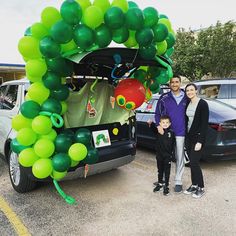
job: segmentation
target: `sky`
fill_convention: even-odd
[[[236,0],[158,0],[132,0],[137,3],[140,8],[143,9],[149,6],[155,7],[159,13],[167,15],[171,22],[174,30],[181,28],[196,30],[196,29],[205,28],[215,24],[219,21],[225,23],[231,20],[236,22]],[[59,9],[64,0],[10,0],[8,1],[1,1],[0,14],[0,27],[1,31],[0,42],[0,63],[10,63],[25,64],[17,48],[19,39],[23,36],[26,28],[37,22],[40,22],[40,16],[43,9],[49,6],[53,6]]]

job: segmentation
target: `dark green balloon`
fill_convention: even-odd
[[[54,90],[51,91],[50,95],[51,97],[56,99],[57,100],[62,101],[66,100],[69,96],[69,88],[65,85],[61,85],[58,89]]]
[[[40,41],[40,52],[41,52],[43,56],[50,58],[54,58],[60,56],[61,48],[60,44],[56,43],[51,37],[45,37],[41,40]]]
[[[151,92],[155,91],[154,92],[161,87],[160,86],[160,85],[157,80],[154,80],[152,84],[151,82],[151,86],[150,84],[149,88],[151,91]]]
[[[128,31],[127,27],[123,26],[125,27],[122,27],[118,29],[112,31],[112,40],[115,42],[120,44],[126,42],[128,40],[129,36],[129,29]]]
[[[133,30],[138,30],[142,28],[144,24],[144,15],[141,9],[137,8],[129,8],[127,12],[126,13],[125,22],[128,29]]]
[[[168,29],[164,24],[160,23],[158,23],[158,24],[153,27],[152,27],[154,34],[154,41],[159,42],[163,42],[161,41],[165,40],[168,35]]]
[[[63,134],[59,134],[56,138],[54,142],[55,146],[55,149],[57,153],[67,153],[70,147],[73,143],[71,137],[69,135]]]
[[[91,136],[91,131],[85,128],[81,128],[77,130],[75,134],[75,142],[77,143],[81,143],[85,145],[86,146],[90,146],[91,144],[91,140],[92,134]]]
[[[61,83],[61,78],[60,76],[56,74],[51,72],[47,72],[43,77],[42,80],[44,84],[44,86],[51,90],[54,90],[60,87]]]
[[[168,82],[169,80],[168,74],[166,70],[162,69],[164,70],[161,70],[160,74],[157,78],[156,76],[156,80],[157,80],[159,84],[164,84]]]
[[[166,55],[169,57],[173,54],[174,50],[174,48],[172,47],[168,49],[167,48]]]
[[[134,78],[138,80],[142,83],[144,83],[146,80],[147,72],[146,71],[142,69],[138,69],[138,70],[134,72],[133,77]]]
[[[47,111],[48,112],[60,114],[62,110],[62,106],[60,102],[57,100],[53,98],[50,98],[48,99],[44,102],[43,103],[41,107],[42,112],[43,111]]]
[[[91,47],[95,41],[95,33],[92,29],[85,25],[81,24],[76,27],[74,31],[74,40],[77,45],[82,49],[87,49]]]
[[[138,6],[135,2],[131,1],[128,1],[128,8],[138,8]]]
[[[55,155],[54,155],[52,159],[52,165],[54,170],[59,172],[63,172],[68,170],[69,169],[71,164],[71,160],[69,156],[67,154],[63,153],[59,153]]]
[[[166,15],[162,14],[160,14],[159,17],[159,19],[164,18],[168,19],[168,17]]]
[[[144,47],[140,48],[139,52],[141,57],[146,60],[150,60],[154,58],[156,56],[157,50],[155,46],[156,45],[151,44],[146,47]]]
[[[104,21],[107,26],[111,29],[117,29],[123,26],[125,22],[125,16],[122,10],[118,7],[110,7],[106,12],[104,16]]]
[[[61,57],[57,57],[59,58],[47,59],[46,57],[46,63],[49,71],[53,72],[58,75],[63,77],[70,76],[72,75],[73,71],[73,64],[72,62]]]
[[[61,44],[63,44],[67,43],[71,41],[73,37],[73,30],[72,26],[68,24],[63,20],[59,21],[53,25],[50,31],[50,33],[53,39],[57,42]]]
[[[107,47],[111,42],[112,40],[112,34],[110,30],[105,24],[101,24],[100,26],[95,29],[95,43],[101,48]]]
[[[144,18],[144,26],[147,27],[151,27],[155,25],[158,21],[159,17],[158,12],[155,8],[151,7],[148,7],[143,10]]]
[[[150,28],[144,28],[142,29],[137,31],[135,35],[136,40],[138,43],[140,47],[145,47],[151,44],[153,40],[154,36],[153,30]]]
[[[89,147],[87,148],[88,152],[86,157],[83,161],[83,163],[88,164],[95,164],[98,160],[99,159],[98,150],[96,148],[92,147]]]
[[[75,138],[74,135],[75,135],[73,131],[70,129],[65,129],[63,130],[62,130],[60,134],[63,134],[69,137],[70,137],[70,138],[72,141],[73,143],[75,139],[73,138]]]
[[[30,147],[31,146],[24,146],[18,143],[17,139],[16,138],[12,140],[10,144],[10,147],[12,151],[18,154],[23,150]]]
[[[75,25],[79,23],[82,17],[82,9],[78,2],[77,2],[73,0],[67,0],[63,2],[60,9],[60,13],[65,22],[72,25]]]
[[[150,66],[148,70],[148,73],[149,77],[153,78],[158,77],[163,69],[161,67],[151,66]]]
[[[22,115],[30,119],[32,119],[36,117],[39,113],[41,109],[41,107],[37,102],[30,100],[29,101],[25,101],[21,106],[20,109],[20,113],[21,111]]]
[[[174,35],[171,33],[169,33],[166,39],[167,45],[167,49],[169,49],[173,47],[175,43],[176,40]]]

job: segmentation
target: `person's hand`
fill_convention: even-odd
[[[199,143],[196,143],[194,150],[195,151],[200,151],[202,147],[202,144],[198,142]]]
[[[164,129],[159,125],[158,127],[157,125],[158,133],[162,135],[164,134]]]
[[[147,122],[149,126],[150,127],[153,121],[150,119],[149,118]]]

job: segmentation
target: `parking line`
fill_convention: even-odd
[[[4,199],[0,196],[0,209],[6,216],[10,222],[13,226],[17,234],[21,236],[29,236],[31,235],[27,229],[22,222]]]

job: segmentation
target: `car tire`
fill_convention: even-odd
[[[12,186],[18,193],[25,193],[30,191],[36,188],[36,186],[37,182],[30,179],[26,173],[25,172],[23,167],[19,164],[18,159],[18,155],[15,153],[11,151],[9,151],[8,159],[9,173],[10,178]]]

